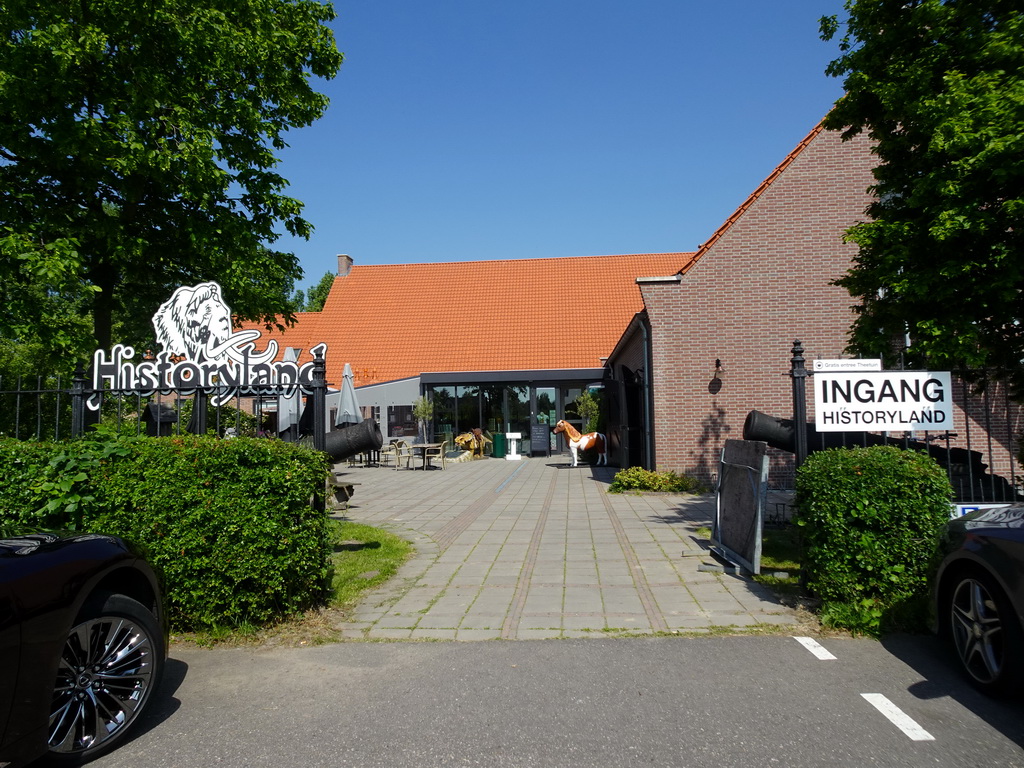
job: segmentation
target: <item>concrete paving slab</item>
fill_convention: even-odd
[[[674,494],[618,495],[606,493],[616,468],[565,465],[548,459],[524,459],[518,463],[489,459],[449,464],[445,470],[428,472],[361,467],[346,470],[360,490],[344,514],[352,520],[388,529],[414,542],[418,553],[392,581],[367,596],[348,622],[338,626],[343,636],[387,640],[444,640],[475,641],[703,631],[718,626],[788,625],[798,623],[797,614],[779,604],[771,592],[745,578],[698,570],[706,555],[706,539],[696,532],[711,525],[716,505],[714,495],[695,496]]]

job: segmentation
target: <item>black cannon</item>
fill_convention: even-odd
[[[379,450],[383,444],[383,436],[375,419],[365,419],[362,423],[328,432],[325,437],[325,452],[336,462],[346,459],[361,453]]]
[[[772,447],[795,454],[795,425],[793,420],[777,418],[758,411],[754,410],[749,412],[745,420],[743,430],[743,439],[763,441]],[[830,448],[894,444],[902,444],[902,440],[888,439],[879,434],[863,432],[818,432],[811,423],[804,425],[808,453]]]

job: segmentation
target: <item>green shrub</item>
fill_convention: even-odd
[[[905,451],[891,445],[864,448],[836,449],[812,453],[797,473],[795,523],[802,527],[804,548],[803,565],[807,586],[822,600],[821,617],[826,624],[873,636],[892,629],[923,629],[927,616],[928,579],[935,563],[939,538],[950,513],[952,490],[945,472],[924,452]]]
[[[103,433],[95,433],[83,439],[53,443],[33,443],[0,438],[0,465],[5,481],[0,487],[0,518],[22,524],[61,529],[80,529],[83,521],[95,514],[98,508],[94,485],[95,475],[105,462],[130,452],[130,440],[118,441]]]
[[[613,493],[621,493],[627,491],[651,491],[681,493],[700,493],[705,490],[696,479],[670,471],[658,472],[645,469],[641,467],[630,467],[616,473],[608,490]]]
[[[309,502],[314,491],[323,489],[328,466],[325,454],[280,441],[244,438],[230,440],[193,436],[127,439],[96,435],[90,438],[47,445],[0,443],[0,469],[16,479],[0,492],[0,513],[4,518],[53,527],[78,528],[119,535],[139,546],[164,579],[169,617],[177,630],[264,623],[302,610],[324,599],[328,587],[330,547],[325,515],[314,511]]]
[[[601,413],[601,407],[599,399],[591,391],[583,391],[574,401],[575,410],[584,423],[583,433],[587,433],[601,431],[603,419]]]

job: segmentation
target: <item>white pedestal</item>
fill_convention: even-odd
[[[507,444],[507,451],[505,459],[514,461],[521,460],[522,456],[518,452],[518,444],[522,437],[522,433],[505,433]]]

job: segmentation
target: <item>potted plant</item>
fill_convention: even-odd
[[[434,408],[432,400],[424,395],[418,398],[414,401],[412,411],[418,425],[418,433],[420,438],[420,442],[427,442],[427,425],[432,420]]]

